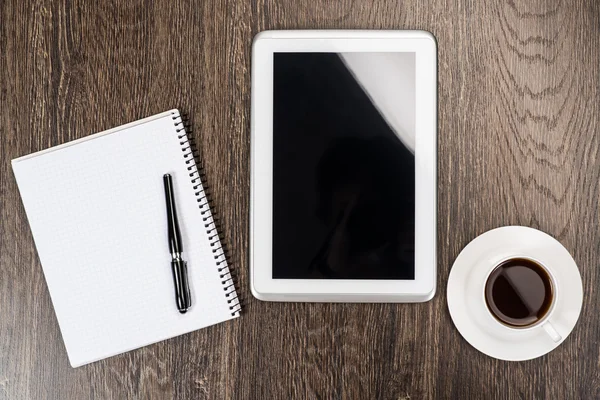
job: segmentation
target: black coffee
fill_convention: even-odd
[[[545,268],[533,261],[526,259],[516,258],[505,261],[494,269],[488,278],[485,289],[485,297],[487,305],[494,316],[501,322],[508,325],[518,327],[525,327],[534,324],[545,316],[552,304],[554,295],[552,281]]]

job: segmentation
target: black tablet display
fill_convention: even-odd
[[[389,56],[379,53],[286,53],[274,53],[273,110],[273,262],[272,277],[276,279],[382,279],[413,280],[415,276],[415,220],[414,91],[414,53],[394,53]],[[398,76],[408,83],[396,91],[394,81]]]

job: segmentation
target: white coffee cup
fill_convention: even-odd
[[[487,310],[494,321],[502,326],[511,330],[521,332],[542,329],[556,344],[563,339],[552,323],[552,316],[556,309],[557,299],[559,295],[559,287],[555,275],[542,262],[529,256],[510,256],[491,266],[486,276],[481,299],[487,306]],[[496,298],[503,297],[504,301],[509,300],[514,304],[519,302],[523,309],[528,301],[535,304],[532,308],[537,307],[541,293],[537,291],[537,299],[533,293],[535,285],[538,289],[541,281],[544,286],[544,298],[549,290],[550,304],[546,301],[544,305],[545,311],[542,317],[530,323],[523,320],[522,324],[510,323],[519,320],[504,314],[499,308],[492,293],[500,275],[490,282],[493,274],[501,269],[503,281],[510,289],[501,294],[497,294]],[[519,269],[520,273],[513,272],[512,282],[508,273],[510,268]],[[540,281],[532,281],[532,277],[535,272],[538,277],[533,279]],[[543,278],[537,271],[544,273]],[[514,267],[505,266],[512,263]],[[549,282],[549,288],[544,284]],[[535,309],[529,311],[540,312]]]
[[[532,228],[519,226],[508,226],[494,229],[486,232],[473,239],[460,253],[452,266],[448,280],[447,297],[449,311],[453,322],[460,333],[472,346],[488,356],[509,361],[521,361],[536,358],[548,353],[564,342],[575,326],[581,310],[583,301],[583,286],[577,264],[566,248],[559,242],[548,234]],[[509,259],[527,259],[542,267],[551,280],[553,291],[553,300],[543,316],[530,325],[518,327],[510,326],[499,321],[490,310],[486,302],[485,289],[488,279],[494,270]]]

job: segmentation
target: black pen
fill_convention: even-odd
[[[165,174],[163,177],[167,212],[169,249],[172,258],[171,265],[175,290],[175,296],[177,307],[180,313],[186,313],[191,306],[191,298],[188,279],[186,262],[182,258],[182,250],[183,252],[182,241],[177,216],[173,189],[172,178],[170,174]]]

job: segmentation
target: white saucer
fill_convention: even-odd
[[[568,336],[576,324],[581,310],[583,293],[581,277],[575,262],[569,253],[557,240],[543,232],[531,228],[518,226],[509,226],[491,230],[477,237],[464,248],[455,261],[449,276],[447,292],[448,307],[453,321],[460,334],[475,348],[487,355],[499,359],[513,361],[521,361],[539,357],[553,350]],[[484,288],[487,277],[491,270],[501,262],[511,257],[525,257],[535,259],[541,263],[554,275],[556,287],[555,305],[548,319],[561,338],[556,341],[550,338],[541,325],[525,329],[511,329],[497,321],[490,313],[485,303]]]

